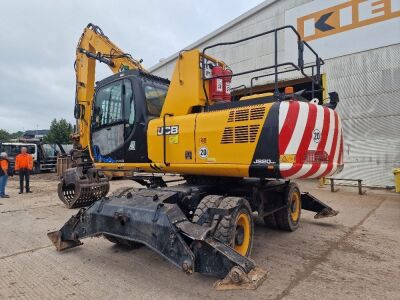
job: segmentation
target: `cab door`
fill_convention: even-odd
[[[116,162],[119,157],[115,153],[124,143],[124,131],[123,108],[123,81],[119,80],[102,87],[97,91],[93,111],[93,115],[91,137],[91,142],[93,157],[96,162]]]
[[[140,162],[147,157],[147,153],[140,153],[146,150],[140,147],[137,142],[142,140],[145,133],[143,126],[138,125],[143,123],[140,119],[140,113],[137,109],[136,97],[134,92],[134,88],[135,81],[128,78],[124,78],[109,83],[98,88],[95,97],[91,130],[91,145],[93,157],[95,162],[111,163]]]

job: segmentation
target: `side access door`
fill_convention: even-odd
[[[95,162],[112,163],[147,162],[146,129],[146,121],[140,108],[140,102],[137,98],[142,97],[141,93],[135,93],[138,83],[133,79],[125,78],[113,81],[98,88],[95,97],[91,130],[91,148],[93,157]]]

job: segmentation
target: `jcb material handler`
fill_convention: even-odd
[[[332,175],[343,167],[343,139],[340,118],[334,110],[339,100],[337,93],[330,93],[330,103],[324,105],[322,99],[306,100],[303,95],[321,90],[321,66],[324,62],[318,55],[300,36],[292,26],[286,26],[240,40],[208,46],[201,51],[197,50],[182,51],[179,55],[171,81],[153,75],[144,70],[140,62],[122,51],[105,36],[99,27],[89,23],[78,44],[75,67],[77,76],[75,116],[78,124],[73,155],[74,167],[66,171],[59,185],[59,197],[69,207],[84,207],[59,230],[48,234],[58,251],[81,245],[80,239],[91,236],[103,236],[114,243],[137,247],[143,243],[189,274],[196,272],[225,279],[222,284],[232,283],[255,288],[265,275],[249,257],[253,241],[253,213],[257,213],[270,226],[289,231],[297,230],[302,209],[314,211],[316,218],[335,216],[337,212],[308,193],[301,193],[298,186],[289,180],[293,178],[315,178]],[[210,49],[248,42],[263,36],[271,36],[275,46],[275,63],[270,66],[263,66],[235,73],[223,62],[207,54]],[[245,96],[236,101],[231,101],[229,85],[234,76],[245,76],[263,71],[274,77],[274,92]],[[105,171],[130,171],[133,179],[148,187],[140,189],[126,187],[106,197],[109,187]],[[278,59],[278,33],[288,31],[297,36],[298,61],[280,63]],[[295,70],[312,83],[312,90],[295,92],[288,87],[285,92],[279,89],[279,74]],[[115,74],[95,84],[95,61],[107,64]],[[170,186],[157,173],[181,174],[183,182],[177,185]],[[303,57],[306,50],[316,57],[313,64],[304,64]],[[151,177],[136,174],[152,173]],[[307,75],[307,69],[312,71],[312,76]]]

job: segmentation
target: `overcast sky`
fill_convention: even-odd
[[[0,4],[0,128],[13,132],[19,130],[38,129],[47,129],[53,118],[65,118],[73,123],[73,113],[75,82],[73,66],[75,55],[75,47],[85,26],[91,22],[101,27],[106,35],[126,52],[130,53],[136,58],[143,58],[145,67],[149,68],[161,59],[169,56],[259,4],[263,0],[205,0],[201,1],[189,0],[163,0],[89,1],[78,0],[58,1],[51,0],[33,1],[6,0]],[[103,64],[98,77],[107,75]]]

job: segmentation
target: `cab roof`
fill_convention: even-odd
[[[118,79],[130,76],[134,76],[139,77],[146,78],[150,80],[155,81],[161,84],[167,85],[171,84],[169,80],[149,73],[138,70],[125,70],[127,71],[122,71],[118,73],[112,75],[101,80],[96,82],[96,88],[105,85]]]

